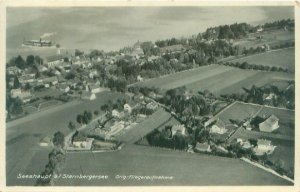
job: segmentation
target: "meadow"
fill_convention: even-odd
[[[229,61],[232,62],[237,62],[241,63],[246,62],[250,64],[253,64],[266,66],[273,67],[273,66],[282,68],[287,69],[292,72],[296,71],[295,70],[295,48],[285,48],[287,49],[276,50],[248,56],[238,59]]]
[[[275,82],[286,82],[290,80],[294,80],[294,75],[289,73],[277,72],[269,72],[250,70],[245,70],[237,68],[219,65],[211,65],[202,67],[169,75],[158,78],[147,80],[143,82],[140,82],[134,85],[141,86],[156,87],[160,88],[165,91],[171,89],[182,86],[186,86],[186,88],[195,92],[202,91],[206,89],[217,95],[236,93],[244,93],[242,87],[249,88],[253,85],[262,86]]]

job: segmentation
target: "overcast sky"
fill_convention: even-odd
[[[20,44],[23,38],[30,39],[38,39],[42,34],[53,32],[57,33],[55,40],[59,42],[62,46],[67,48],[94,49],[115,50],[121,47],[132,44],[138,40],[142,41],[149,40],[154,41],[160,39],[193,35],[203,31],[208,27],[227,24],[231,24],[237,22],[246,22],[252,24],[258,24],[281,19],[293,18],[293,7],[122,7],[109,7],[103,8],[7,8],[7,46],[11,48]]]

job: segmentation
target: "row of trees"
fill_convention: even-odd
[[[88,124],[92,119],[92,115],[93,115],[90,111],[86,111],[86,110],[82,113],[84,114],[78,114],[76,119],[79,124]]]
[[[41,176],[38,180],[37,178],[36,185],[39,186],[49,186],[53,185],[53,180],[54,176],[59,174],[64,165],[65,161],[65,153],[64,149],[65,141],[64,134],[59,131],[54,134],[54,136],[52,142],[54,146],[54,149],[49,153],[48,158],[49,160],[45,167],[44,171],[40,174]]]
[[[218,64],[222,64],[226,66],[236,67],[242,69],[251,69],[255,70],[270,71],[277,72],[275,71],[280,72],[288,72],[288,69],[285,69],[281,67],[273,66],[272,67],[264,65],[250,64],[247,62],[239,63],[241,62],[224,62],[226,63],[221,62]]]

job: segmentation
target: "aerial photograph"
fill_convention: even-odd
[[[109,6],[87,7],[29,7],[7,6],[6,17],[5,107],[5,164],[6,186],[218,186],[295,186],[295,25],[294,6]]]

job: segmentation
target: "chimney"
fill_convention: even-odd
[[[60,49],[59,47],[57,50],[57,54],[60,55],[61,54]]]

